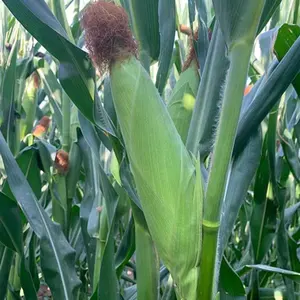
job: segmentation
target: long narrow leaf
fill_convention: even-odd
[[[225,42],[221,31],[218,24],[216,24],[214,30],[207,57],[206,59],[207,63],[205,68],[203,71],[201,81],[196,99],[196,102],[189,129],[187,141],[187,148],[194,153],[197,153],[200,143],[200,158],[203,159],[208,155],[211,149],[213,142],[212,138],[214,129],[217,122],[217,116],[219,112],[219,107],[221,103],[220,96],[222,87],[229,64],[228,60],[225,55]]]
[[[66,33],[58,21],[51,12],[49,8],[44,0],[36,2],[35,0],[4,0],[3,2],[27,30],[54,56],[60,61],[59,78],[63,87],[74,103],[79,109],[89,120],[93,122],[93,103],[95,86],[94,81],[94,72],[90,61],[85,52],[73,44],[69,39]]]
[[[265,83],[261,87],[257,93],[248,110],[241,116],[236,139],[234,153],[238,152],[243,146],[272,108],[293,81],[300,69],[300,38],[298,38],[284,57],[274,70],[268,77]]]
[[[169,72],[170,65],[172,56],[174,43],[176,23],[175,17],[176,13],[175,0],[159,0],[159,20],[160,40],[163,41],[160,45],[159,67],[156,80],[156,85],[160,94],[163,92],[167,79]]]
[[[59,225],[53,223],[41,206],[13,157],[3,137],[2,133],[0,133],[0,153],[2,157],[8,177],[9,184],[12,191],[33,229],[41,241],[42,270],[54,296],[60,299],[75,299],[80,282],[76,274],[74,267],[74,259],[75,255],[74,251],[67,242],[63,234]]]
[[[219,235],[219,257],[221,257],[225,248],[233,228],[240,209],[245,200],[246,194],[253,177],[258,166],[261,153],[261,134],[259,131],[248,143],[246,147],[239,157],[234,160],[226,193],[224,202]]]

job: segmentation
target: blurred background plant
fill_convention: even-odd
[[[171,266],[190,260],[188,251],[182,247],[170,257],[160,249],[168,249],[168,241],[176,238],[164,224],[173,213],[173,203],[166,203],[163,209],[158,205],[150,211],[139,197],[131,170],[112,96],[110,76],[95,71],[85,49],[83,31],[80,25],[82,13],[89,0],[4,0],[0,4],[0,150],[1,158],[0,227],[0,299],[95,299],[114,300],[191,299],[179,293],[173,280],[179,276]],[[202,0],[117,0],[115,4],[123,6],[129,15],[130,25],[139,46],[139,59],[155,85],[180,136],[194,160],[200,156],[201,172],[196,177],[205,195],[198,204],[205,207],[198,225],[203,235],[202,246],[193,244],[200,257],[200,272],[196,299],[300,299],[300,252],[299,195],[300,163],[299,159],[300,119],[299,95],[300,91],[300,31],[299,0],[277,0],[255,1],[247,4],[241,0],[206,1]],[[200,239],[185,220],[178,224],[186,236],[179,236],[177,241]],[[150,214],[165,212],[165,219],[156,224],[147,223]],[[172,174],[157,157],[153,162],[160,174]],[[183,213],[194,218],[195,212],[191,208]],[[150,232],[156,232],[154,243]],[[257,3],[265,3],[260,11]],[[154,117],[154,111],[144,111]],[[172,265],[166,268],[164,261]]]

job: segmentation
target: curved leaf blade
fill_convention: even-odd
[[[78,108],[89,120],[93,122],[93,106],[95,85],[94,82],[94,71],[91,62],[88,58],[87,54],[71,42],[63,28],[50,10],[45,1],[23,0],[4,0],[3,2],[19,21],[49,52],[60,61],[59,76],[60,81],[63,87],[71,99]]]
[[[138,0],[130,0],[130,10],[134,28],[136,34],[140,44],[141,48],[141,52],[146,52],[152,60],[157,60],[159,56],[160,46],[159,25],[158,8],[159,4],[159,0],[146,0],[142,1]]]
[[[281,4],[282,0],[266,0],[262,15],[259,26],[258,31],[258,33],[262,31],[263,29],[267,24],[273,15],[276,10],[279,6]]]
[[[259,162],[261,151],[261,135],[259,131],[255,136],[253,136],[239,157],[235,158],[233,164],[227,189],[224,202],[219,236],[219,243],[220,247],[219,252],[219,257],[221,258],[233,228],[240,209],[245,199],[248,188],[253,178]]]
[[[279,268],[260,264],[255,264],[257,265],[245,265],[244,267],[237,271],[240,276],[241,276],[247,273],[252,269],[261,271],[270,272],[283,275],[293,280],[298,283],[300,282],[300,273]]]
[[[239,124],[235,143],[234,154],[240,151],[246,143],[249,138],[258,127],[259,125],[267,115],[272,108],[279,100],[282,95],[297,75],[300,69],[300,38],[298,38],[284,57],[271,73],[268,76],[256,94],[250,106],[241,116]]]
[[[216,23],[213,33],[209,48],[205,66],[196,98],[196,102],[191,120],[186,144],[188,149],[194,153],[197,153],[200,143],[200,156],[201,160],[205,159],[211,150],[213,143],[213,137],[219,111],[219,107],[221,100],[222,85],[226,77],[226,73],[229,66],[229,62],[225,55],[225,51],[226,47],[222,32],[218,23]]]
[[[22,226],[22,221],[20,215],[20,211],[16,202],[13,201],[4,194],[0,192],[0,241],[7,247],[19,253],[19,254],[23,253],[23,247]]]
[[[75,271],[75,252],[68,243],[59,225],[52,222],[49,217],[41,206],[22,172],[17,164],[4,139],[2,133],[0,133],[0,151],[8,177],[8,182],[13,193],[25,215],[29,223],[37,235],[41,240],[41,256],[44,257],[51,249],[52,261],[51,268],[47,262],[42,266],[46,281],[49,285],[54,297],[60,299],[75,299],[80,283]]]
[[[170,66],[173,50],[175,36],[176,24],[176,11],[175,0],[160,0],[159,3],[159,23],[160,39],[164,42],[160,44],[159,67],[156,80],[156,87],[161,95],[166,84]]]
[[[242,282],[238,275],[233,269],[224,256],[221,263],[220,274],[220,284],[224,291],[230,295],[236,297],[241,296],[245,296],[246,292]]]
[[[276,40],[274,46],[274,51],[279,61],[281,61],[286,54],[297,39],[300,35],[300,27],[297,25],[287,24],[283,24],[279,29],[278,31]],[[293,81],[293,85],[299,96],[300,94],[300,75],[297,75]]]

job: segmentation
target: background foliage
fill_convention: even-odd
[[[0,299],[122,299],[176,299],[172,276],[160,260],[148,229],[127,158],[113,103],[109,75],[101,76],[94,69],[84,47],[84,36],[80,24],[81,14],[88,1],[78,0],[65,1],[61,0],[4,0],[0,5],[0,152],[1,158],[0,227]],[[299,95],[300,91],[300,39],[299,0],[266,0],[250,61],[244,95],[231,162],[231,170],[221,211],[221,221],[216,256],[220,266],[216,289],[221,299],[300,299],[300,252],[299,195],[300,163],[299,159],[300,113]],[[220,112],[224,84],[228,68],[228,40],[222,24],[228,21],[226,14],[218,15],[221,1],[139,0],[116,0],[129,14],[131,27],[139,44],[140,61],[152,78],[183,141],[192,153],[200,152],[202,177],[205,186]],[[197,39],[192,40],[200,69],[194,61],[185,71],[184,66],[191,44],[187,31],[196,32]],[[171,259],[186,259],[184,251]],[[229,10],[237,6],[238,0],[230,2]],[[136,258],[137,254],[144,258],[140,263]],[[215,11],[220,23],[216,22]],[[209,255],[202,259],[209,261]]]

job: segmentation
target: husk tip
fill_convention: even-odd
[[[106,72],[114,61],[125,58],[131,55],[136,55],[137,51],[137,45],[130,30],[128,17],[126,11],[121,7],[116,5],[112,2],[107,2],[100,0],[89,5],[84,11],[81,23],[83,28],[85,31],[85,38],[86,46],[92,59],[97,66],[100,73]]]

